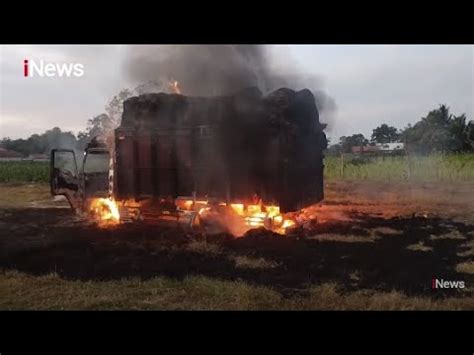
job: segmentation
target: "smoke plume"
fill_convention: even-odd
[[[336,109],[335,101],[321,89],[321,81],[319,77],[307,73],[299,72],[297,64],[292,62],[290,58],[286,58],[285,68],[292,69],[275,69],[274,63],[276,58],[272,58],[266,46],[254,45],[164,45],[160,46],[133,46],[125,63],[127,73],[132,81],[138,84],[153,81],[159,83],[159,88],[163,91],[169,91],[169,81],[178,80],[182,94],[192,96],[213,96],[230,94],[250,86],[256,86],[264,93],[283,87],[287,87],[296,90],[307,88],[311,90],[316,98],[317,106],[324,121],[328,123]]]

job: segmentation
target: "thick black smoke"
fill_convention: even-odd
[[[307,88],[311,90],[316,98],[318,108],[324,121],[329,121],[336,108],[335,101],[321,89],[321,82],[317,76],[307,74],[299,71],[297,64],[285,62],[285,66],[291,70],[275,70],[270,57],[267,47],[256,45],[165,45],[161,46],[136,46],[132,47],[126,62],[126,70],[131,80],[139,84],[151,81],[159,82],[163,91],[169,91],[169,82],[176,79],[183,94],[191,96],[212,96],[230,94],[250,86],[256,86],[264,93],[283,87],[287,87],[296,90]]]

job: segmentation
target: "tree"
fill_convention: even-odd
[[[18,152],[26,156],[37,153],[49,153],[52,148],[62,148],[83,150],[88,143],[95,137],[99,137],[112,147],[113,145],[113,132],[120,122],[121,117],[123,110],[123,102],[127,99],[135,95],[164,91],[168,90],[163,83],[151,81],[140,85],[132,89],[126,89],[122,90],[109,101],[105,108],[105,112],[94,117],[88,120],[86,129],[78,133],[77,138],[72,132],[62,132],[60,128],[56,127],[41,134],[34,134],[26,139],[19,139],[13,140],[7,137],[3,138],[0,142],[0,146],[6,149]]]
[[[31,154],[49,154],[52,148],[67,149],[74,149],[77,143],[75,135],[71,132],[63,132],[60,128],[56,127],[55,128],[48,130],[41,134],[32,134],[29,138],[12,140],[9,138],[3,138],[0,145],[6,149],[15,151],[27,156]]]
[[[449,113],[449,108],[445,105],[442,105],[437,109],[430,111],[427,116],[423,118],[413,126],[410,125],[403,130],[401,134],[401,140],[406,143],[410,149],[417,152],[426,154],[434,151],[449,152],[456,152],[473,151],[472,127],[473,125],[472,121],[466,122],[466,118],[465,114],[458,116],[453,115]]]
[[[466,118],[465,114],[458,116],[452,116],[449,129],[452,137],[451,148],[454,151],[468,151],[472,150],[472,144],[473,142],[470,137],[471,133],[470,131],[473,123],[472,121],[466,124]]]
[[[369,141],[362,135],[364,134],[355,134],[353,135],[348,137],[344,136],[340,137],[340,141],[339,144],[341,147],[341,151],[344,153],[349,153],[352,151],[352,147],[357,146],[364,146],[368,145]]]
[[[382,125],[374,129],[371,137],[371,141],[377,143],[390,143],[399,141],[400,135],[398,132],[397,128],[393,127],[394,126],[389,126],[386,124],[382,124]]]
[[[86,130],[78,133],[78,145],[82,150],[94,137],[98,137],[106,142],[109,147],[113,146],[113,130],[119,125],[123,111],[123,102],[132,96],[155,92],[163,91],[163,85],[160,83],[151,81],[146,83],[139,85],[133,89],[123,89],[109,101],[105,108],[105,113],[100,114],[88,120]]]
[[[78,133],[78,145],[80,149],[84,149],[87,144],[95,137],[98,137],[102,139],[106,140],[108,136],[112,134],[115,124],[112,118],[106,114],[103,113],[88,120],[87,126],[86,130]]]
[[[467,140],[469,148],[468,150],[470,151],[474,151],[474,121],[469,121],[468,125],[467,123],[466,132]]]
[[[342,150],[342,146],[339,144],[333,144],[328,147],[326,151],[327,155],[340,155]]]

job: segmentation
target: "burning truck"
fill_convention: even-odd
[[[137,222],[142,223],[167,223],[206,227],[217,226],[237,236],[252,228],[264,227],[282,234],[296,223],[288,214],[320,201],[324,198],[323,171],[323,152],[328,145],[313,94],[308,89],[296,91],[283,87],[264,96],[258,88],[249,88],[231,95],[212,97],[191,97],[175,93],[161,93],[145,94],[127,99],[124,103],[120,126],[114,130],[113,144],[106,145],[94,139],[86,149],[79,170],[74,151],[54,149],[51,153],[51,194],[65,195],[73,209],[81,214],[93,216],[103,223]]]

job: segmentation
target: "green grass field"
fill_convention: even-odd
[[[440,154],[433,154],[428,156],[398,156],[372,157],[368,158],[345,155],[342,164],[340,156],[328,156],[325,160],[325,176],[327,180],[369,180],[392,181],[427,181],[431,182],[452,181],[474,181],[474,154],[452,154],[448,155]]]
[[[13,271],[0,271],[0,310],[135,310],[309,310],[459,310],[472,309],[474,300],[470,298],[457,298],[451,297],[436,301],[426,297],[410,297],[398,292],[379,292],[372,290],[363,290],[343,294],[336,283],[328,283],[311,287],[306,296],[285,298],[270,288],[254,286],[238,281],[234,282],[217,280],[199,276],[191,276],[181,281],[160,277],[144,281],[137,278],[124,279],[113,281],[91,281],[65,280],[54,274],[37,277]]]
[[[0,182],[49,182],[49,162],[37,161],[0,161]]]
[[[474,154],[434,154],[427,156],[412,156],[408,159],[404,156],[393,156],[369,158],[362,158],[348,155],[344,157],[344,164],[341,164],[341,156],[326,156],[325,161],[325,176],[328,181],[345,180],[414,181],[428,181],[432,182],[443,181],[474,181]],[[0,182],[49,182],[49,162],[15,161],[0,162]]]

